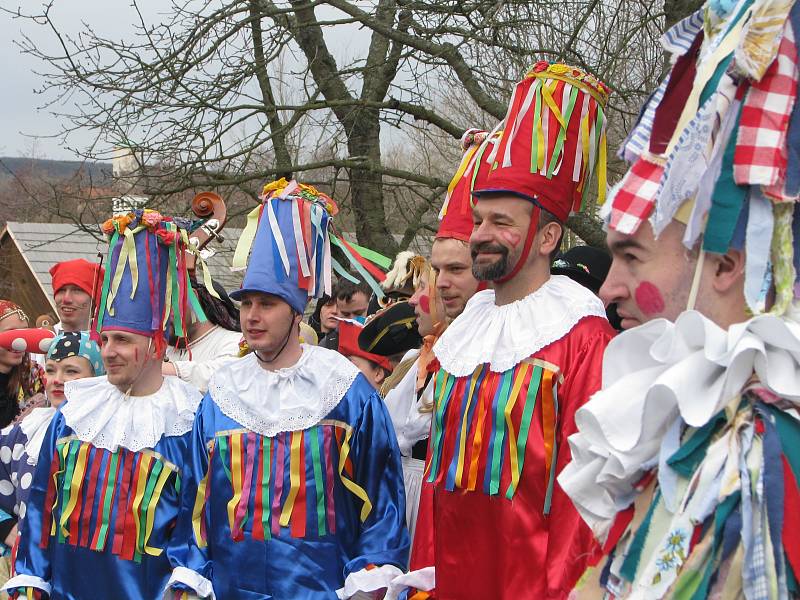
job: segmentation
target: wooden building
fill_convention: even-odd
[[[56,315],[49,271],[54,263],[80,258],[95,262],[101,261],[107,249],[107,244],[98,226],[93,234],[71,224],[57,223],[31,223],[7,222],[0,235],[0,298],[10,300],[20,305],[33,320],[44,314]],[[223,233],[226,242],[215,246],[217,252],[207,263],[214,279],[221,283],[228,291],[240,287],[242,273],[229,270],[237,239],[241,233],[240,229],[226,228]]]

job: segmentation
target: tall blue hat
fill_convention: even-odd
[[[95,330],[97,334],[105,330],[119,330],[154,337],[157,348],[163,347],[165,331],[172,326],[177,337],[185,337],[188,316],[190,308],[199,320],[204,321],[205,317],[196,295],[189,282],[186,264],[186,251],[192,251],[188,241],[187,230],[190,224],[188,220],[165,217],[153,210],[139,210],[108,220],[103,225],[103,231],[110,236],[109,249],[105,265],[105,275],[97,313]]]
[[[239,240],[233,260],[233,269],[247,269],[241,288],[229,295],[237,301],[247,292],[260,292],[278,296],[299,313],[303,313],[310,298],[318,298],[331,293],[331,272],[334,268],[341,276],[358,281],[331,256],[332,243],[346,259],[352,268],[381,296],[382,292],[376,280],[383,280],[384,273],[362,255],[369,254],[374,263],[376,258],[389,261],[376,253],[349,243],[331,233],[333,216],[338,210],[333,199],[309,185],[281,179],[264,186],[260,204],[249,214],[247,224]]]

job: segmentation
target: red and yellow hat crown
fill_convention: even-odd
[[[475,193],[510,193],[531,199],[563,221],[573,211],[584,210],[589,197],[587,184],[595,171],[598,179],[598,200],[604,200],[606,185],[606,127],[605,108],[610,92],[609,88],[593,75],[576,67],[540,61],[534,65],[516,86],[509,105],[502,138],[493,156],[493,168],[485,183],[475,189]]]

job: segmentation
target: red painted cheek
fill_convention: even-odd
[[[522,235],[512,231],[504,230],[500,232],[501,238],[507,242],[511,246],[516,248],[519,244],[522,238]]]
[[[138,364],[139,359],[139,355],[138,348],[135,348],[135,360]]]
[[[647,316],[659,314],[663,312],[665,308],[665,302],[660,292],[656,286],[649,282],[643,282],[637,288],[635,292],[635,300],[640,309]]]
[[[430,298],[426,295],[422,295],[419,299],[419,306],[422,311],[426,314],[430,314]]]

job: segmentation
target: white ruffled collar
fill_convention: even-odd
[[[603,388],[578,410],[575,418],[578,431],[569,438],[573,458],[557,479],[599,539],[604,539],[618,511],[628,505],[633,496],[633,487],[644,471],[657,464],[662,442],[678,417],[691,427],[701,427],[739,395],[755,373],[761,386],[788,402],[800,403],[800,323],[768,315],[762,315],[724,330],[699,313],[693,311],[682,313],[674,323],[660,318],[617,336],[607,347],[603,362]]]
[[[134,451],[154,447],[162,437],[179,436],[191,430],[196,410],[202,397],[197,389],[175,377],[165,377],[161,388],[152,395],[126,397],[117,387],[109,383],[106,376],[71,381],[65,384],[64,391],[67,401],[61,408],[65,422],[82,441],[87,441],[100,448],[115,451],[119,446]]]
[[[223,414],[258,434],[271,437],[280,432],[301,430],[315,425],[337,406],[360,372],[349,360],[337,352],[316,346],[302,345],[303,352],[297,363],[291,367],[274,371],[262,369],[253,353],[226,365],[214,375],[209,383],[209,393]]]
[[[502,306],[495,305],[495,292],[491,290],[480,291],[469,300],[463,313],[450,324],[432,349],[443,368],[449,373],[458,377],[470,375],[478,365],[489,363],[493,372],[504,372],[548,345],[562,338],[582,319],[588,316],[606,317],[602,301],[589,290],[565,276],[554,275],[538,289],[521,300]]]

